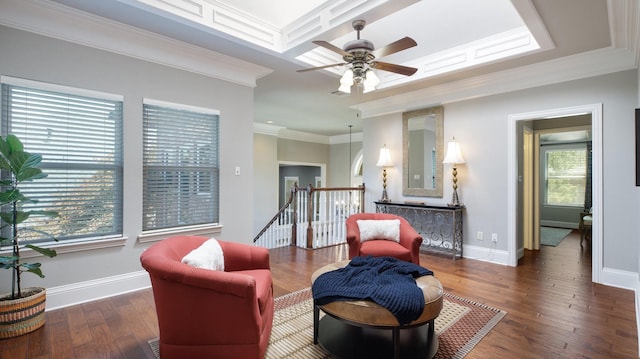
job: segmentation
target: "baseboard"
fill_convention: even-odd
[[[579,227],[578,223],[572,222],[553,221],[551,220],[541,220],[540,223],[541,226],[553,227],[564,228],[578,229]]]
[[[636,321],[637,325],[638,341],[638,351],[639,355],[638,355],[640,358],[640,276],[637,276],[636,282],[635,299],[635,303]]]
[[[509,255],[508,251],[501,250],[497,250],[493,248],[489,248],[471,245],[463,245],[463,257],[465,258],[479,260],[502,265],[508,265],[509,261],[508,262]]]
[[[638,277],[638,273],[609,268],[604,267],[600,275],[600,284],[626,289],[631,290],[637,293]]]
[[[143,270],[135,272],[77,283],[55,287],[47,288],[46,309],[48,311],[79,304],[122,294],[148,288],[151,286],[150,280],[147,272]]]

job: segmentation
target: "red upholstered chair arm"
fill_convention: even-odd
[[[266,248],[254,246],[233,242],[223,241],[218,241],[223,251],[225,262],[225,271],[235,271],[255,269],[270,269],[269,252]]]
[[[348,244],[349,250],[349,258],[352,258],[360,254],[360,250],[361,244],[359,226],[358,228],[357,222],[347,220],[346,225],[346,240]]]
[[[419,249],[423,239],[417,231],[410,225],[407,222],[406,225],[400,225],[400,244],[404,247],[408,249],[413,253],[419,253]]]

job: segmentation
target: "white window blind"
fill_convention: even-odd
[[[43,231],[55,236],[59,240],[82,238],[109,237],[122,234],[122,101],[111,98],[100,98],[62,92],[20,86],[2,83],[2,108],[1,119],[3,136],[14,134],[22,141],[27,152],[41,154],[43,159],[41,165],[42,171],[48,174],[47,178],[22,184],[22,192],[31,199],[37,199],[37,203],[24,206],[29,209],[57,211],[59,216],[55,218],[41,217],[32,217],[21,226],[36,231],[22,231],[24,241],[41,241],[45,238],[37,231]]]
[[[218,141],[219,115],[212,111],[201,111],[183,106],[159,104],[146,100],[143,106],[143,129],[144,133],[143,148],[143,230],[150,230],[204,224],[217,223],[219,210],[219,168]]]

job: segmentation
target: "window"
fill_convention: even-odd
[[[20,241],[42,242],[44,238],[38,231],[43,231],[55,236],[59,240],[82,238],[103,238],[122,234],[122,100],[119,96],[104,94],[10,78],[2,78],[2,107],[1,120],[3,136],[14,134],[20,138],[27,152],[42,154],[41,168],[49,177],[30,183],[22,183],[22,190],[27,197],[37,200],[34,204],[25,205],[25,209],[57,211],[59,216],[55,218],[43,217],[32,217],[20,225],[37,231],[23,231],[25,235]]]
[[[217,111],[164,103],[145,99],[143,106],[143,192],[143,230],[152,230],[218,222],[219,192],[218,128],[219,116]]]
[[[545,197],[545,204],[560,206],[568,206],[583,207],[584,205],[587,177],[587,151],[585,145],[561,145],[557,146],[544,146],[545,173],[546,186]]]

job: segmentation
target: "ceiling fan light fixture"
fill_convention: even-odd
[[[341,84],[338,89],[338,91],[351,94],[351,85],[343,84]]]
[[[353,84],[353,72],[350,68],[346,68],[348,69],[343,73],[343,75],[340,80],[340,83],[344,85],[349,85]]]
[[[380,80],[374,72],[370,69],[365,73],[365,78],[363,83],[364,87],[363,93],[367,93],[376,90],[376,86],[380,83]]]
[[[340,85],[338,89],[338,90],[342,92],[349,93],[351,92],[351,87],[354,82],[353,75],[353,71],[349,68],[347,68],[340,80]]]

